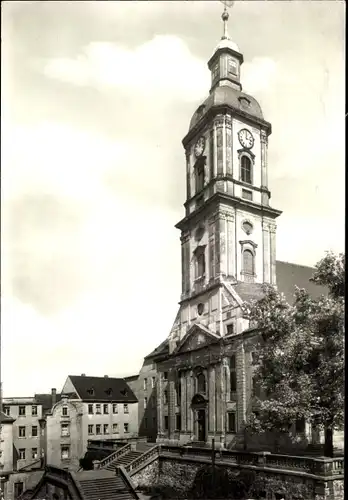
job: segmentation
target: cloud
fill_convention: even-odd
[[[64,81],[78,86],[119,87],[126,88],[129,92],[136,91],[146,96],[156,96],[164,94],[170,98],[178,98],[189,101],[195,100],[206,93],[209,86],[209,72],[205,63],[191,54],[186,44],[179,37],[172,35],[157,35],[151,40],[146,42],[132,50],[117,44],[102,42],[91,42],[74,58],[57,58],[47,61],[43,70],[46,76]]]
[[[250,62],[246,62],[242,65],[241,72],[241,80],[245,91],[251,94],[268,89],[275,83],[278,76],[278,70],[276,62],[272,59],[268,57],[255,57]]]

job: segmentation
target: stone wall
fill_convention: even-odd
[[[251,467],[241,465],[224,463],[217,463],[217,467],[226,469],[230,480],[237,477],[241,470],[254,470],[256,474],[256,479],[253,484],[250,492],[253,497],[258,498],[260,494],[266,494],[266,499],[271,500],[282,497],[286,500],[343,500],[344,494],[343,478],[322,478],[299,471],[278,470],[272,469],[267,470],[251,466]],[[144,491],[151,489],[166,490],[176,492],[180,498],[185,498],[194,484],[197,473],[203,468],[209,466],[208,462],[193,457],[184,459],[161,456],[158,459],[131,476],[134,487]]]

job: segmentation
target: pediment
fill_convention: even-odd
[[[194,324],[189,330],[180,342],[177,347],[175,351],[176,354],[181,353],[193,351],[205,345],[208,345],[214,341],[219,340],[220,336],[209,331],[207,328],[202,325]]]

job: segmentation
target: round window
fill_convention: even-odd
[[[204,310],[204,305],[203,303],[199,303],[197,307],[197,309],[198,315],[202,315],[202,314]]]

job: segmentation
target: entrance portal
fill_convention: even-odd
[[[198,436],[197,436],[199,441],[204,442],[206,441],[206,413],[204,409],[199,409],[201,410],[197,410],[197,418],[198,432]]]

